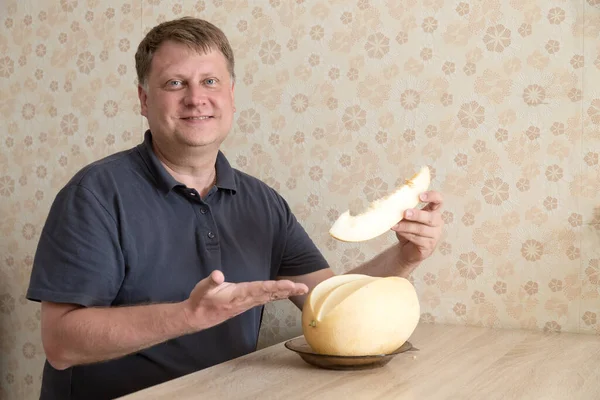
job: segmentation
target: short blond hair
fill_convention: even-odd
[[[211,23],[201,19],[189,17],[181,18],[161,23],[150,30],[140,43],[135,55],[135,60],[137,76],[139,85],[144,86],[147,84],[147,79],[150,72],[152,60],[155,53],[162,43],[166,41],[173,41],[186,45],[200,53],[206,53],[212,50],[218,50],[223,54],[227,62],[228,68],[232,81],[236,80],[234,69],[235,64],[233,51],[228,40],[223,31]]]

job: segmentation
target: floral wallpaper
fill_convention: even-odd
[[[393,189],[422,165],[430,165],[434,175],[432,187],[445,193],[445,232],[436,253],[412,275],[422,303],[422,323],[443,323],[600,334],[600,88],[600,1],[596,0],[236,0],[149,0],[115,1],[79,0],[0,0],[0,302],[0,399],[32,399],[38,396],[44,352],[41,345],[39,306],[24,299],[37,241],[51,203],[58,190],[82,165],[140,142],[146,125],[138,111],[133,54],[144,33],[158,22],[185,15],[200,16],[220,26],[230,38],[237,58],[236,124],[223,148],[233,165],[267,181],[287,198],[296,214],[338,273],[348,270],[395,242],[392,233],[361,244],[341,243],[328,236],[328,229],[340,213],[351,207],[360,207]],[[288,301],[268,305],[259,346],[269,345],[300,333],[299,314]]]

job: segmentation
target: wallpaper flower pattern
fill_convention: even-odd
[[[237,59],[236,124],[223,149],[235,166],[263,179],[281,192],[337,272],[348,270],[394,242],[392,233],[362,244],[339,243],[327,235],[331,224],[346,208],[358,209],[391,190],[423,165],[431,166],[434,176],[432,187],[445,193],[444,234],[436,253],[412,277],[422,303],[422,323],[464,324],[600,334],[600,165],[600,1],[596,0],[326,0],[201,0],[195,1],[1,0],[0,5],[0,314],[0,398],[37,398],[44,355],[40,341],[40,308],[24,298],[38,237],[55,194],[71,175],[88,162],[141,142],[145,123],[138,111],[133,54],[144,33],[157,22],[185,15],[201,16],[222,27],[231,40]],[[259,345],[265,346],[300,333],[299,312],[288,302],[268,305]]]

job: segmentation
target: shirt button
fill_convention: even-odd
[[[201,208],[200,210],[201,214],[205,214],[207,213],[207,209],[205,208]]]
[[[215,234],[212,232],[208,232],[207,236],[209,237],[207,238],[213,239],[215,238]]]

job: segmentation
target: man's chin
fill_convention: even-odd
[[[192,148],[203,149],[214,148],[218,148],[218,147],[222,141],[218,138],[198,137],[192,137],[186,136],[188,137],[183,137],[181,142],[187,147]]]

